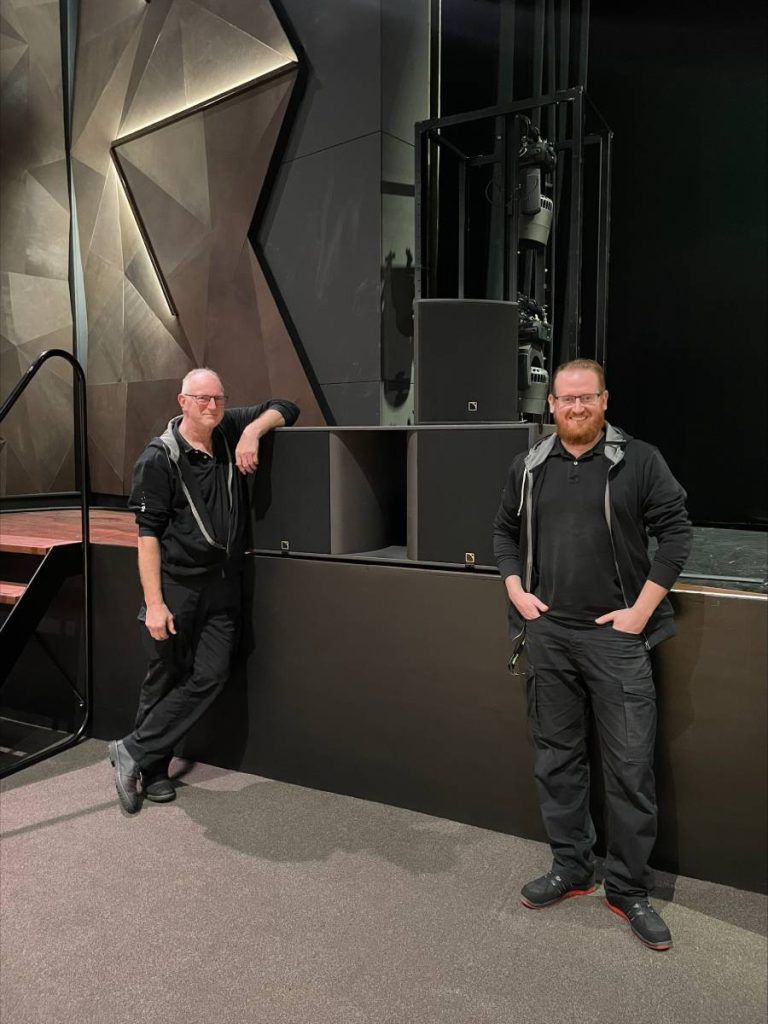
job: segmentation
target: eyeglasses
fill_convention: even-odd
[[[579,395],[570,395],[554,396],[556,402],[565,407],[574,406],[578,400],[584,406],[588,406],[595,405],[600,397],[604,392],[600,391],[598,392]]]
[[[212,400],[217,406],[225,405],[227,399],[227,395],[193,395],[185,393],[185,397],[193,398],[201,407],[208,406]]]

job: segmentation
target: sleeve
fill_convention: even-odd
[[[168,462],[164,454],[158,449],[149,448],[143,452],[134,466],[131,492],[128,501],[128,509],[134,513],[139,529],[139,536],[154,536],[161,539],[171,517],[172,493]]]
[[[502,496],[500,505],[494,521],[493,532],[493,544],[495,561],[503,580],[514,574],[522,577],[522,569],[520,553],[520,529],[521,521],[518,511],[520,504],[520,492],[522,477],[522,464],[524,456],[519,456],[512,464]]]
[[[683,568],[690,552],[692,531],[686,507],[686,492],[675,478],[660,453],[654,448],[646,471],[642,510],[645,524],[649,534],[658,539],[658,547],[649,570],[648,579],[667,589],[671,589]]]
[[[292,426],[298,418],[300,410],[293,402],[283,399],[274,399],[267,402],[251,406],[239,407],[234,407],[226,411],[224,417],[224,424],[232,434],[238,438],[244,429],[267,410],[273,409],[279,412],[283,417],[287,426]]]

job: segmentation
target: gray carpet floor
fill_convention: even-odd
[[[118,808],[103,744],[91,741],[5,781],[2,794],[1,1021],[5,1024],[450,1024],[684,1024],[764,1024],[766,1017],[766,897],[685,878],[662,877],[657,905],[674,931],[675,948],[666,954],[650,952],[593,896],[569,900],[547,911],[529,912],[518,903],[519,885],[548,867],[548,850],[543,845],[399,809],[204,766],[173,763],[182,774],[176,803],[145,806],[135,818],[125,817]]]

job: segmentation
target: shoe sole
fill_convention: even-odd
[[[604,902],[606,906],[611,912],[625,921],[629,925],[633,935],[639,941],[646,947],[655,951],[667,951],[673,946],[672,939],[657,943],[651,942],[643,938],[633,927],[627,915],[621,910],[613,905],[605,897]]]
[[[132,815],[138,812],[140,808],[137,804],[135,807],[129,796],[122,787],[119,778],[119,774],[116,769],[117,756],[116,749],[116,741],[110,741],[107,750],[107,758],[115,772],[114,780],[118,798],[122,808],[127,814]]]
[[[522,895],[519,902],[528,909],[536,910],[546,908],[561,902],[565,899],[592,894],[596,891],[597,885],[592,885],[591,887],[580,889],[571,890],[561,896],[543,903],[535,904],[527,900]]]
[[[176,799],[176,792],[171,793],[164,795],[154,795],[144,790],[144,796],[151,801],[159,803],[171,802]]]

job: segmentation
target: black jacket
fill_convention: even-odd
[[[163,435],[152,439],[135,464],[128,508],[135,513],[140,535],[154,535],[160,540],[162,573],[179,581],[204,583],[222,572],[237,568],[245,551],[247,519],[247,477],[239,472],[234,463],[236,447],[244,428],[269,408],[280,412],[287,425],[292,425],[300,413],[294,403],[284,400],[273,400],[256,406],[228,409],[213,433],[214,451],[225,473],[229,498],[229,519],[225,537],[216,537],[212,522],[178,432],[179,416],[172,419]]]
[[[614,552],[617,573],[626,605],[632,606],[647,579],[671,590],[690,552],[691,528],[685,505],[686,495],[656,448],[606,423],[605,456],[610,461],[605,494],[605,514]],[[552,448],[556,435],[552,434],[538,442],[527,454],[521,454],[513,461],[494,524],[494,551],[496,563],[503,579],[511,575],[520,575],[524,589],[530,590],[536,541],[536,503],[543,475],[541,470]],[[650,648],[675,633],[673,609],[666,597],[651,617],[644,632]],[[514,637],[522,636],[525,622],[510,603],[510,631]],[[658,538],[658,548],[651,561],[648,551],[648,535]]]

